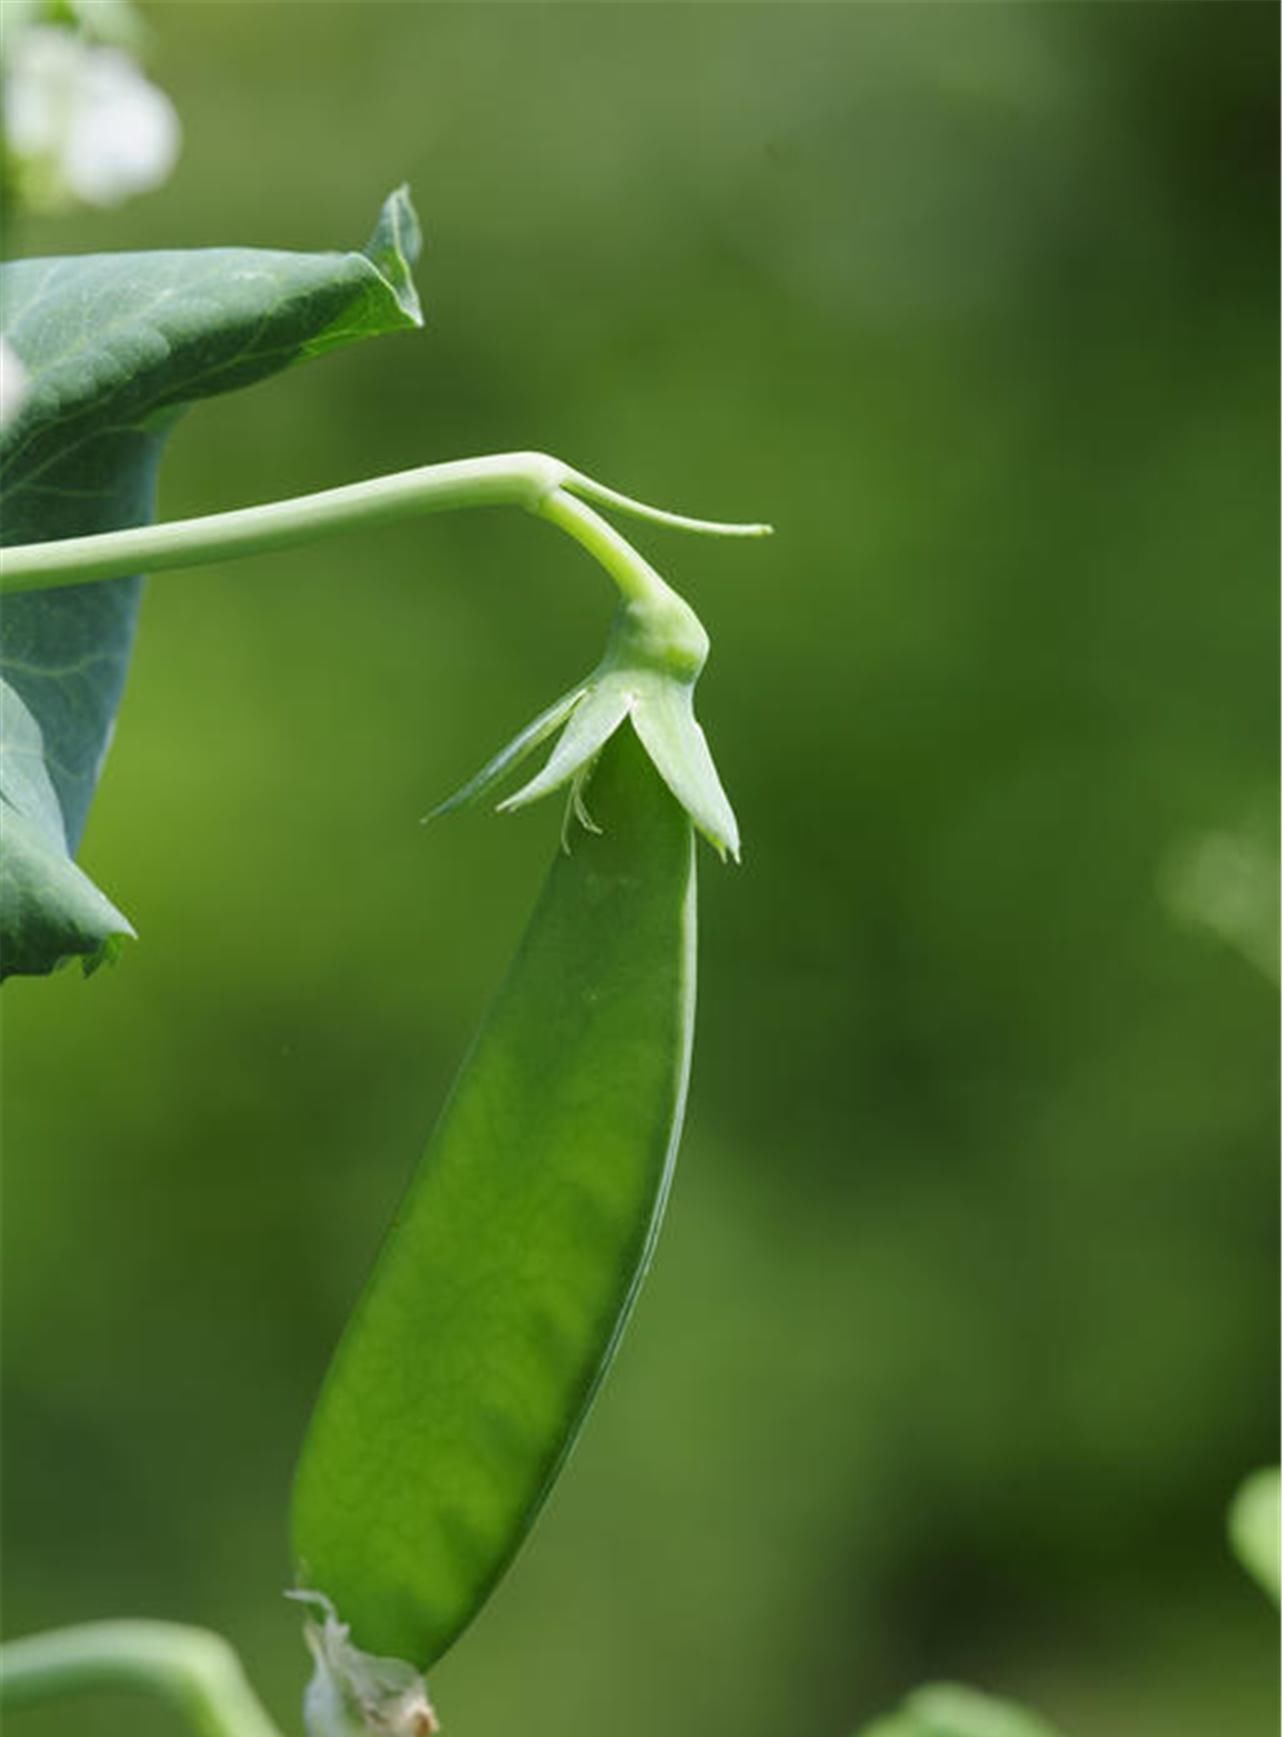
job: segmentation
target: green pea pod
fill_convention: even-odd
[[[294,1491],[293,1535],[301,1582],[330,1610],[325,1629],[362,1650],[429,1667],[463,1631],[509,1563],[552,1486],[615,1349],[654,1245],[677,1149],[689,1068],[695,991],[695,874],[692,825],[629,728],[610,738],[591,777],[591,815],[600,832],[577,832],[571,849],[558,855],[513,967],[476,1040],[325,1381],[305,1442]]]

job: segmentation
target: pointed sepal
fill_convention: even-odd
[[[511,811],[529,804],[573,781],[579,786],[590,772],[592,762],[633,708],[635,697],[624,672],[614,671],[598,678],[574,712],[545,765],[536,777],[499,805],[500,811]]]
[[[648,674],[640,685],[631,714],[633,727],[668,788],[689,814],[696,828],[722,856],[740,860],[740,841],[737,821],[722,784],[704,734],[693,710],[693,683],[682,683]]]
[[[533,751],[560,729],[561,733],[541,771],[496,806],[502,811],[514,811],[567,786],[571,788],[567,827],[572,819],[594,830],[584,796],[596,758],[615,731],[628,719],[675,800],[685,809],[696,828],[723,857],[739,858],[739,830],[693,705],[694,688],[708,650],[707,634],[689,606],[666,586],[650,604],[631,598],[616,613],[604,658],[589,678],[541,713],[460,790],[434,809],[427,819],[479,801],[492,793]]]
[[[589,693],[589,683],[583,683],[562,696],[525,727],[472,778],[449,797],[434,807],[424,819],[430,821],[440,816],[481,802],[503,783],[539,747],[562,726]]]

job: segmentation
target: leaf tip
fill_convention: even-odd
[[[424,322],[422,306],[412,274],[412,267],[422,251],[422,229],[406,183],[389,194],[382,207],[372,235],[364,250],[365,255],[386,283],[407,323],[421,327]]]

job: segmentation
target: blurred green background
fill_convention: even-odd
[[[1276,11],[1267,5],[668,5],[166,4],[152,6],[153,74],[179,104],[186,152],[167,189],[112,213],[26,223],[24,252],[237,244],[359,246],[387,189],[408,178],[424,221],[427,334],[379,340],[194,412],[173,441],[160,499],[166,517],[270,498],[444,457],[540,446],[638,495],[701,514],[774,520],[771,545],[713,545],[654,530],[637,539],[701,610],[715,640],[701,708],[746,834],[742,871],[704,855],[701,1021],[686,1145],[657,1264],[612,1379],[540,1527],[497,1597],[432,1680],[458,1737],[843,1736],[921,1679],[951,1674],[1029,1700],[1076,1737],[1254,1737],[1277,1729],[1275,1622],[1224,1546],[1224,1508],[1240,1476],[1276,1454],[1276,1013],[1268,977],[1190,911],[1187,865],[1211,842],[1272,828],[1275,769]],[[155,582],[83,861],[141,931],[115,971],[11,984],[5,998],[6,1623],[10,1632],[111,1614],[162,1614],[225,1629],[288,1730],[304,1673],[283,1534],[290,1464],[326,1358],[558,840],[557,808],[420,829],[417,818],[595,658],[611,606],[603,580],[565,540],[515,514],[470,514]],[[150,1737],[177,1727],[152,1706],[121,1702],[14,1717],[13,1737]]]

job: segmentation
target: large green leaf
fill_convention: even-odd
[[[410,268],[419,248],[418,224],[404,188],[388,198],[364,252],[308,254],[242,249],[155,252],[22,261],[0,267],[0,328],[30,375],[31,390],[16,418],[0,434],[0,541],[12,545],[131,527],[151,520],[156,471],[165,437],[186,404],[257,381],[298,361],[361,338],[422,322]],[[129,578],[11,597],[0,617],[0,976],[44,972],[76,954],[95,964],[131,926],[73,862],[109,739],[126,674],[142,580]]]

